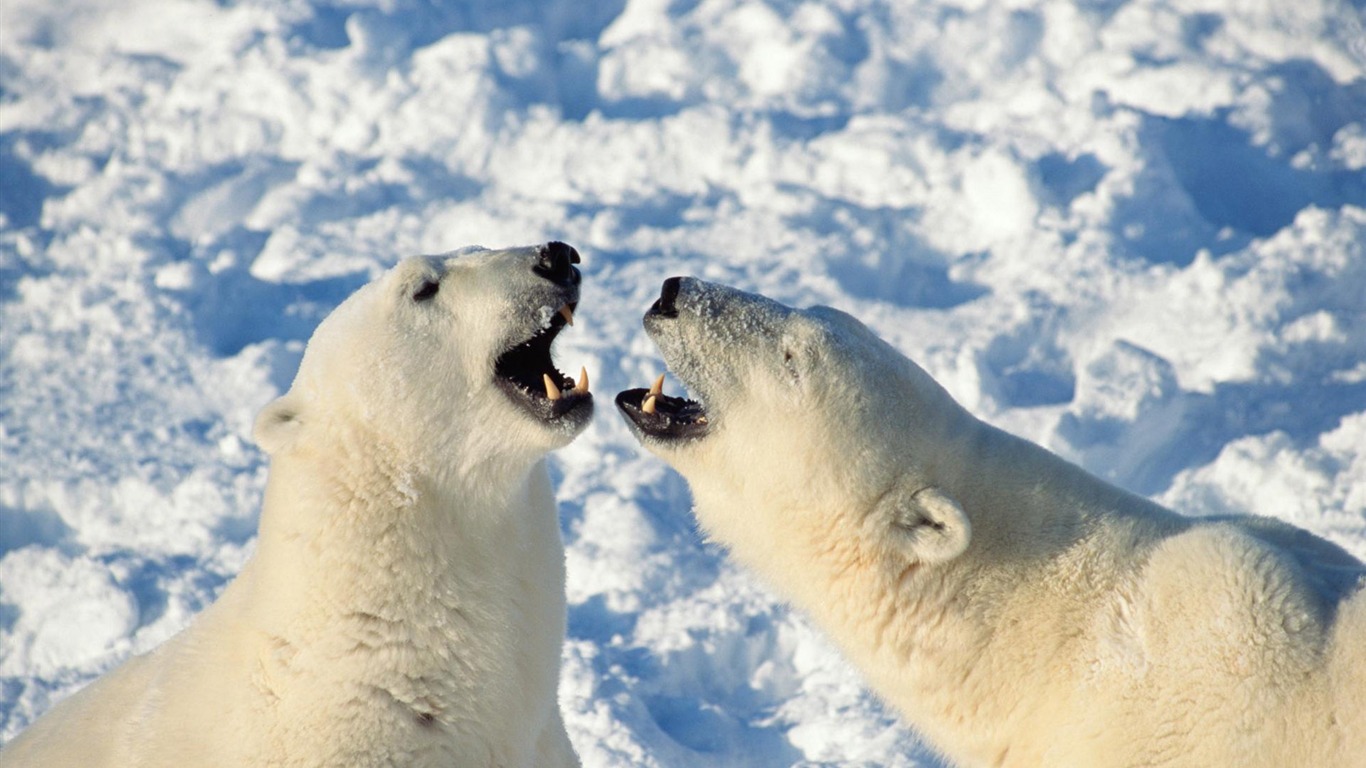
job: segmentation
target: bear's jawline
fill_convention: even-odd
[[[641,407],[649,390],[645,388],[624,390],[618,394],[615,401],[618,408],[628,420],[645,436],[663,440],[678,440],[698,438],[707,434],[711,426],[704,407],[698,401],[661,394],[657,395],[654,413],[645,413]]]
[[[590,393],[574,393],[575,382],[554,366],[550,351],[553,341],[566,324],[565,318],[557,313],[551,317],[550,324],[529,339],[508,349],[495,360],[494,370],[497,383],[513,401],[530,411],[532,415],[544,420],[557,419],[592,399]],[[560,399],[552,400],[545,394],[544,378],[547,374],[558,385],[562,393]],[[576,307],[571,302],[571,311]]]

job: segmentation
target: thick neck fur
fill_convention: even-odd
[[[1051,665],[1070,666],[1089,656],[1092,638],[1076,631],[1096,626],[1097,617],[1116,606],[1117,598],[1137,577],[1140,558],[1127,557],[1153,545],[1155,531],[1171,534],[1188,526],[1182,519],[1142,498],[1116,488],[1034,444],[972,419],[963,453],[935,470],[935,480],[963,507],[972,522],[974,540],[962,557],[941,566],[920,568],[898,593],[898,609],[936,620],[916,622],[923,630],[883,660],[892,663],[897,655],[919,654],[935,660],[911,666],[921,679],[905,681],[915,689],[899,699],[908,711],[916,707],[931,739],[965,738],[953,751],[987,764],[1029,763],[1029,754],[1008,754],[1015,740],[1006,734],[1027,732],[1030,719],[1054,706],[1052,684],[1057,675]],[[963,711],[960,701],[986,702],[991,711]],[[1058,646],[1044,649],[1026,638],[1057,638]],[[1121,564],[1114,552],[1126,553]]]
[[[1139,497],[1123,493],[1039,447],[984,424],[964,412],[945,426],[954,437],[932,436],[923,444],[940,446],[928,463],[918,468],[930,482],[957,501],[973,523],[973,542],[961,557],[941,565],[920,564],[884,546],[883,522],[860,516],[858,510],[823,511],[805,518],[816,522],[792,543],[806,550],[781,559],[802,565],[802,572],[768,573],[792,598],[813,614],[884,696],[930,739],[953,755],[971,755],[984,764],[1000,763],[1008,743],[1005,739],[981,753],[969,750],[994,743],[992,732],[1008,733],[1037,706],[1047,707],[1047,665],[1059,657],[1023,661],[1012,657],[1023,644],[1012,644],[1010,627],[1047,622],[1086,627],[1109,591],[1128,576],[1104,558],[1116,539],[1132,539],[1141,528],[1181,528],[1180,519]],[[1033,615],[1031,597],[1058,579],[1091,584],[1091,594],[1051,616]],[[1038,680],[1020,680],[1020,669],[1033,670]],[[1110,509],[1107,523],[1092,512],[1102,508]],[[812,568],[822,569],[825,579],[814,579]],[[1065,657],[1071,649],[1058,647],[1057,654]],[[1116,497],[1123,499],[1115,518]],[[1068,636],[1066,631],[1039,636]],[[971,712],[961,702],[974,702]]]
[[[234,588],[264,593],[244,601],[266,650],[265,676],[285,707],[292,696],[300,709],[324,710],[346,700],[358,686],[403,706],[416,718],[461,723],[465,710],[482,701],[480,714],[497,722],[538,722],[544,712],[496,711],[501,700],[512,709],[533,698],[516,691],[553,690],[563,629],[563,558],[548,476],[542,461],[503,469],[509,474],[476,484],[448,476],[461,457],[437,466],[362,435],[337,431],[324,450],[312,450],[306,442],[273,459],[257,552]],[[493,471],[487,461],[469,465]],[[465,668],[466,674],[450,675],[452,668]]]
[[[368,430],[333,428],[320,448],[303,441],[286,454],[273,458],[262,518],[257,560],[286,560],[279,566],[297,568],[319,582],[347,590],[351,587],[337,570],[303,566],[314,563],[343,567],[336,557],[365,572],[363,582],[375,586],[376,599],[404,599],[397,595],[379,597],[380,587],[388,577],[412,577],[411,562],[432,563],[430,568],[421,570],[417,578],[439,578],[450,551],[504,550],[507,542],[498,540],[525,520],[535,473],[545,471],[539,461],[499,466],[490,461],[472,462],[457,454],[437,457],[406,451]],[[355,541],[369,542],[368,546],[354,546]]]

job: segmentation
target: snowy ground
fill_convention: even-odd
[[[859,315],[922,364],[978,415],[1044,444],[1115,482],[1196,515],[1246,511],[1283,517],[1366,557],[1366,14],[1362,0],[607,0],[315,0],[3,0],[0,20],[0,739],[8,738],[61,697],[131,654],[155,646],[212,599],[250,553],[266,465],[248,435],[253,413],[288,384],[310,329],[347,293],[404,254],[565,239],[584,253],[585,295],[576,326],[560,339],[560,360],[588,362],[601,409],[590,431],[553,459],[568,549],[571,614],[562,693],[571,734],[587,766],[939,765],[806,624],[694,533],[685,483],[638,448],[609,404],[615,390],[644,385],[663,367],[637,322],[666,275],[694,273],[801,304],[829,303]]]

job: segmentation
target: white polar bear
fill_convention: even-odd
[[[203,766],[578,766],[561,719],[556,692],[566,618],[564,555],[544,454],[576,437],[592,416],[586,376],[571,382],[551,365],[550,346],[575,309],[579,295],[578,254],[560,242],[544,246],[410,258],[351,296],[322,322],[310,341],[290,391],[262,411],[254,431],[272,459],[255,555],[217,601],[180,634],[62,702],[13,741],[0,758],[5,767]]]
[[[688,479],[702,528],[816,620],[861,669],[868,681],[943,753],[964,766],[1366,766],[1366,596],[1361,589],[1363,566],[1343,550],[1308,533],[1268,519],[1190,520],[1103,482],[1029,442],[999,431],[971,416],[924,372],[849,316],[830,308],[792,309],[761,297],[691,279],[670,278],[643,322],[671,368],[702,402],[665,396],[658,387],[622,392],[616,402],[643,443]]]

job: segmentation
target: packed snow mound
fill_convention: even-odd
[[[598,392],[634,387],[663,369],[637,321],[667,275],[694,274],[799,304],[828,303],[855,314],[934,375],[980,417],[1037,441],[1109,479],[1195,515],[1253,512],[1285,518],[1366,557],[1366,7],[1359,1],[1048,0],[487,2],[210,0],[10,0],[0,5],[0,609],[0,739],[11,736],[54,702],[120,660],[166,639],[216,595],[251,550],[266,464],[249,437],[253,414],[289,384],[308,334],[331,307],[402,254],[563,239],[584,253],[585,304],[559,355],[586,363]],[[570,633],[562,690],[570,733],[588,765],[938,765],[810,628],[697,537],[685,486],[608,417],[553,459],[569,556]]]

